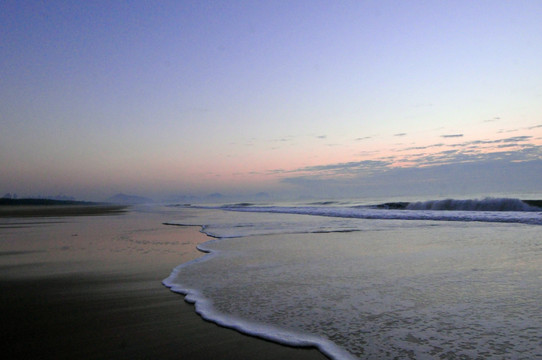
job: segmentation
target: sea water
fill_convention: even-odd
[[[260,206],[242,204],[211,208],[193,207],[183,208],[182,213],[191,215],[190,219],[171,223],[179,225],[201,225],[204,232],[215,239],[199,246],[209,255],[177,267],[164,283],[175,291],[184,293],[204,318],[247,333],[291,345],[319,347],[322,352],[335,359],[366,358],[458,359],[497,358],[525,359],[542,358],[542,213],[537,208],[527,207],[513,211],[427,210],[430,206],[416,205],[423,210],[400,210],[341,204],[324,203],[289,206]]]

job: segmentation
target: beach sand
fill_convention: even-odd
[[[203,320],[195,313],[193,305],[186,303],[181,295],[172,292],[160,283],[175,266],[203,255],[195,249],[196,244],[209,240],[195,227],[178,227],[162,225],[166,221],[178,219],[178,214],[164,208],[162,212],[128,211],[123,213],[118,209],[105,209],[90,216],[85,209],[72,209],[77,216],[66,216],[66,208],[52,216],[42,217],[43,213],[51,215],[44,207],[19,218],[4,214],[0,219],[0,304],[3,313],[1,334],[4,358],[15,359],[39,358],[70,359],[76,358],[99,359],[326,359],[317,349],[291,348],[241,334]]]

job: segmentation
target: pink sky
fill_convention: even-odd
[[[479,175],[467,179],[475,190],[496,178],[483,167],[501,166],[504,172],[512,163],[522,163],[527,174],[542,160],[542,67],[541,24],[542,3],[529,1],[507,1],[442,3],[379,1],[336,3],[299,0],[292,2],[208,4],[200,1],[167,2],[153,7],[139,0],[127,5],[122,3],[8,2],[0,15],[0,30],[3,35],[0,100],[2,127],[0,134],[0,191],[28,196],[65,194],[84,199],[102,199],[122,191],[164,199],[177,194],[205,194],[216,192],[238,195],[264,191],[290,197],[360,194],[362,184],[382,182],[381,177],[401,169],[420,169],[418,182],[422,188],[427,168],[479,162]],[[539,187],[504,176],[496,191],[542,191]],[[450,185],[440,195],[455,188]]]

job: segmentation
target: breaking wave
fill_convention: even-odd
[[[536,200],[529,200],[523,201],[518,199],[500,198],[487,198],[480,200],[457,200],[453,199],[417,202],[393,202],[370,206],[366,205],[360,206],[236,206],[223,206],[218,208],[230,211],[279,213],[346,218],[375,219],[416,220],[455,221],[471,221],[517,223],[542,225],[542,208],[536,205],[542,205],[542,201]]]
[[[408,203],[405,208],[409,210],[442,210],[475,211],[541,211],[542,209],[538,207],[529,205],[529,204],[519,199],[507,198],[487,198],[479,200],[475,199],[459,200],[454,199],[450,199],[429,201]]]

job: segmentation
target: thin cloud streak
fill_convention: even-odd
[[[410,147],[395,150],[395,155],[376,157],[370,160],[366,160],[309,166],[281,172],[284,174],[300,174],[304,177],[311,176],[315,178],[335,176],[339,177],[346,176],[368,176],[398,168],[418,168],[489,161],[503,160],[519,162],[532,161],[542,159],[542,144],[533,143],[533,136],[525,135],[492,140],[482,139],[447,145],[440,143],[424,146]],[[415,150],[426,150],[443,148],[445,149],[435,152],[424,151],[426,152],[406,153]],[[364,155],[369,156],[374,153],[368,152]]]
[[[536,192],[540,190],[538,178],[542,171],[542,160],[516,161],[505,157],[495,156],[476,161],[444,164],[419,168],[415,167],[399,168],[394,168],[369,176],[361,176],[349,178],[317,178],[309,176],[300,176],[283,179],[283,183],[295,186],[301,192],[308,194],[316,194],[331,188],[331,196],[358,197],[392,196],[401,194],[415,197],[422,195],[460,196],[464,194],[486,194],[521,191]],[[464,180],[473,178],[485,180],[472,182]]]

